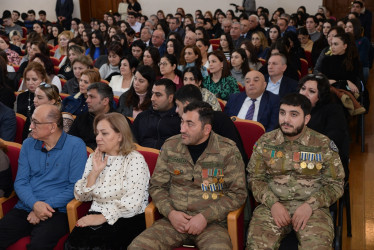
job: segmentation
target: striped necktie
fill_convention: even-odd
[[[249,108],[246,115],[245,119],[248,120],[252,120],[254,115],[255,107],[255,105],[256,99],[251,99],[252,103]]]

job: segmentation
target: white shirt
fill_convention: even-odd
[[[280,84],[283,77],[283,76],[275,83],[272,82],[270,76],[269,78],[269,82],[268,82],[266,90],[270,91],[271,92],[276,95],[279,95]]]
[[[115,96],[120,96],[125,92],[129,90],[129,89],[132,85],[134,81],[134,76],[132,77],[131,82],[129,88],[122,88],[123,75],[116,75],[112,77],[110,82],[109,85],[112,89]]]
[[[252,102],[251,98],[247,97],[246,97],[240,110],[237,116],[238,118],[242,119],[246,119],[246,115],[250,106],[252,103]],[[252,120],[255,121],[257,121],[259,109],[260,104],[262,96],[262,94],[260,97],[256,98],[255,107],[253,118]]]
[[[150,175],[148,167],[143,156],[138,152],[134,150],[126,156],[109,156],[107,166],[102,170],[93,186],[87,188],[87,177],[93,168],[92,159],[94,154],[90,155],[87,161],[82,179],[75,184],[74,193],[76,199],[82,201],[93,201],[91,206],[90,211],[100,212],[106,219],[108,224],[112,225],[120,218],[129,218],[139,214],[143,213],[148,203],[148,190]]]
[[[141,23],[140,22],[136,22],[134,26],[131,26],[130,24],[130,26],[135,32],[136,33],[140,32],[141,28]]]

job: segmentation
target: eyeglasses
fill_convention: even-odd
[[[160,67],[162,66],[166,66],[169,64],[166,62],[162,62],[158,63],[159,68]]]
[[[34,124],[35,126],[40,125],[47,124],[51,124],[55,122],[39,122],[33,119],[31,119],[31,124]]]
[[[323,79],[325,78],[321,75],[317,74],[309,74],[306,76],[315,78],[319,79]]]
[[[52,88],[52,85],[51,85],[47,83],[43,82],[38,86],[41,86],[47,88]]]

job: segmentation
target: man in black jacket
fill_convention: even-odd
[[[57,18],[62,25],[66,30],[70,30],[71,26],[71,24],[72,16],[74,8],[73,0],[57,0],[55,9]]]
[[[139,114],[134,121],[133,126],[133,134],[138,144],[145,147],[160,149],[166,139],[180,133],[180,119],[175,110],[174,100],[173,100],[176,89],[176,84],[169,79],[164,78],[155,82],[152,91],[152,108],[144,111]]]

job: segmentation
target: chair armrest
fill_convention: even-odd
[[[145,212],[146,228],[149,228],[155,222],[156,218],[156,214],[158,211],[154,203],[152,202],[150,202],[147,207],[146,206]]]
[[[230,212],[227,216],[227,218],[228,232],[232,242],[233,250],[236,250],[243,249],[244,231],[243,233],[244,225],[244,210],[245,204],[243,204],[240,208],[234,211]]]
[[[6,213],[12,209],[17,202],[18,201],[18,197],[16,195],[14,191],[13,191],[9,197],[1,197],[0,200],[0,219],[3,218],[3,217]]]

